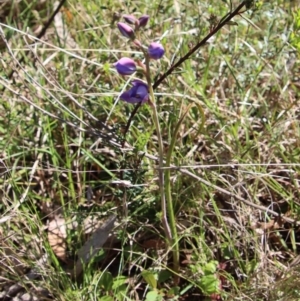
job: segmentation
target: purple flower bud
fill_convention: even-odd
[[[136,70],[136,66],[135,61],[129,58],[123,57],[125,58],[122,58],[115,63],[113,64],[117,71],[120,75],[129,75],[133,74]]]
[[[149,15],[143,15],[138,19],[139,23],[139,27],[145,27],[147,24],[149,19]]]
[[[164,52],[165,52],[163,47],[160,43],[154,42],[153,42],[149,45],[148,50],[149,57],[155,60],[157,60],[161,58],[164,54]]]
[[[131,103],[142,103],[142,104],[148,101],[149,99],[149,94],[148,85],[144,82],[140,80],[134,80],[130,83],[134,86],[127,91],[126,91],[120,95],[120,99],[126,102]]]
[[[123,15],[123,19],[129,24],[133,24],[132,25],[138,24],[139,21],[132,15]]]
[[[133,42],[133,44],[139,48],[142,48],[142,44],[139,40],[135,39]]]
[[[118,22],[117,25],[122,35],[130,39],[134,39],[135,38],[135,34],[133,29],[128,25],[124,23],[120,22]]]

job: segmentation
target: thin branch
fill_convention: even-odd
[[[241,9],[245,6],[248,7],[248,4],[249,0],[245,0],[233,11],[224,16],[216,27],[212,30],[209,33],[206,37],[197,44],[185,55],[175,64],[170,67],[161,77],[156,80],[152,87],[154,91],[168,76],[172,74],[172,72],[182,64],[201,47],[205,45],[209,39],[213,36],[229,21],[234,17],[239,14]],[[127,122],[124,134],[124,145],[125,143],[127,133],[128,132],[132,121],[138,110],[141,105],[140,103],[136,105],[136,106],[132,112]]]
[[[187,60],[200,48],[206,44],[209,39],[213,36],[225,25],[234,17],[239,14],[240,10],[246,5],[247,1],[243,1],[235,10],[227,14],[226,16],[222,18],[218,25],[213,29],[210,32],[206,37],[197,44],[185,55],[175,64],[170,67],[153,85],[153,89],[155,89],[177,68]]]
[[[54,11],[46,23],[39,34],[38,34],[36,38],[41,39],[45,34],[47,30],[53,21],[55,17],[59,11],[66,1],[67,0],[61,0],[58,5],[56,9]],[[12,69],[8,76],[8,79],[11,80],[13,75],[14,74],[16,70],[14,69]],[[24,62],[25,58],[25,56],[22,56],[18,62],[18,64],[22,64]],[[4,92],[5,88],[3,85],[2,92]]]

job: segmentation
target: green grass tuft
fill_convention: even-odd
[[[171,162],[170,178],[180,254],[179,285],[172,283],[172,252],[167,251],[162,227],[157,172],[157,134],[151,121],[151,111],[147,105],[140,107],[127,134],[125,149],[121,147],[125,126],[134,107],[115,99],[129,83],[128,79],[118,76],[111,64],[124,55],[142,60],[142,54],[131,48],[116,28],[117,17],[125,13],[150,14],[150,24],[144,34],[157,39],[163,36],[162,42],[167,54],[158,64],[153,63],[154,75],[163,73],[170,65],[172,57],[178,60],[209,32],[212,21],[221,19],[230,9],[229,1],[129,1],[125,3],[113,1],[67,1],[58,20],[54,21],[41,40],[34,40],[54,10],[52,2],[36,0],[1,3],[0,18],[3,35],[1,40],[0,101],[0,213],[0,299],[10,300],[29,294],[40,300],[157,300],[298,300],[299,217],[300,150],[299,101],[299,5],[294,1],[255,2],[257,7],[234,18],[235,24],[225,26],[219,33],[161,84],[155,92],[164,145],[167,151],[179,119],[191,103],[197,104],[190,109],[179,129]],[[88,240],[91,235],[112,214],[117,214],[117,221],[106,242],[79,277],[73,277],[79,250]],[[55,221],[62,223],[51,232],[50,228]]]

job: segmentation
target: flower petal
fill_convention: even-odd
[[[154,42],[153,42],[149,45],[148,49],[148,53],[150,58],[157,60],[161,58],[164,54],[165,51],[163,47],[160,43]]]
[[[138,19],[139,23],[139,27],[145,27],[147,24],[149,20],[150,16],[148,15],[143,15]]]
[[[140,80],[133,80],[131,84],[133,85],[130,89],[124,92],[120,95],[120,99],[129,103],[145,103],[149,98],[149,92],[148,85],[142,81]]]
[[[133,29],[128,25],[126,23],[118,22],[117,24],[118,28],[122,35],[130,39],[134,39],[135,38],[135,34]]]
[[[117,71],[120,75],[129,75],[133,74],[136,70],[136,66],[135,61],[129,58],[125,57],[123,58],[122,58],[112,65],[116,66],[115,67]]]
[[[133,24],[132,25],[138,24],[139,21],[132,15],[123,15],[123,19],[129,24]]]

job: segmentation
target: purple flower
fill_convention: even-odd
[[[138,19],[139,23],[139,27],[145,27],[147,24],[149,19],[149,15],[143,15]]]
[[[131,88],[120,95],[120,99],[126,102],[133,103],[139,103],[141,102],[142,104],[149,100],[149,96],[148,85],[144,82],[140,80],[134,80],[130,83],[132,84],[132,88]]]
[[[130,39],[134,39],[135,38],[135,34],[133,29],[128,25],[124,23],[120,22],[118,22],[117,25],[122,35]]]
[[[139,21],[132,15],[123,15],[124,20],[129,24],[136,25],[134,24],[138,24]]]
[[[149,45],[148,50],[149,57],[155,60],[157,60],[161,58],[164,54],[164,52],[165,52],[163,47],[160,43],[154,42],[153,42]]]
[[[129,58],[125,57],[123,57],[115,63],[113,64],[117,71],[120,75],[129,75],[133,74],[136,70],[136,66],[135,61]]]

